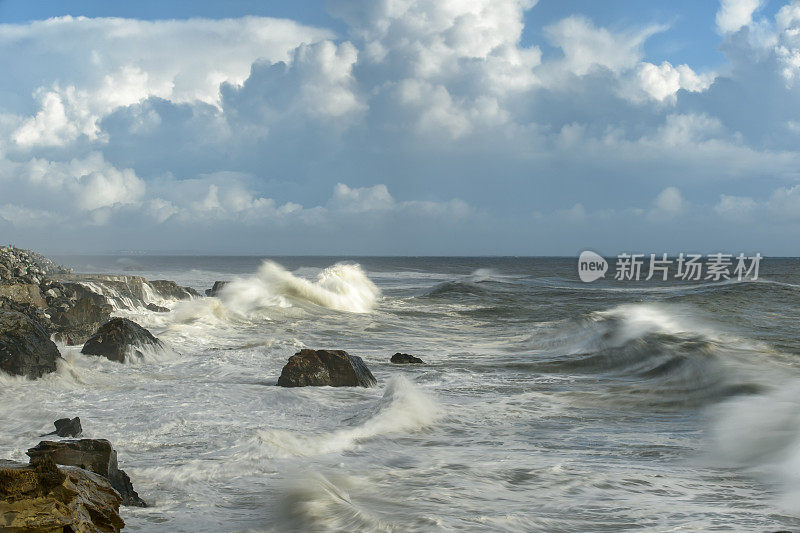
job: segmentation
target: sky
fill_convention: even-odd
[[[719,252],[800,256],[800,0],[650,0],[465,0],[141,1],[137,2],[0,0],[0,99],[0,241],[51,253],[103,253],[129,249],[160,253],[376,255],[576,255],[585,248],[605,253]]]

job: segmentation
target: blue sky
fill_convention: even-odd
[[[95,252],[119,249],[188,250],[211,253],[572,255],[587,247],[603,252],[728,251],[798,256],[800,132],[800,2],[745,0],[691,1],[419,0],[348,0],[280,2],[29,2],[0,0],[0,69],[11,74],[0,80],[0,234],[17,244],[54,252]]]

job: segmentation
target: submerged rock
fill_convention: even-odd
[[[215,281],[211,289],[206,289],[205,294],[210,297],[216,297],[220,291],[223,287],[230,282],[224,281]]]
[[[19,533],[53,533],[57,532],[92,533],[118,533],[125,525],[119,514],[121,498],[106,479],[80,468],[58,468],[53,461],[46,458],[31,465],[4,462],[0,462],[0,531]]]
[[[0,369],[10,374],[25,376],[33,379],[56,370],[60,354],[55,344],[51,341],[49,333],[44,325],[25,314],[15,311],[0,310]]]
[[[43,441],[26,452],[31,459],[32,464],[47,458],[59,465],[74,466],[93,472],[107,479],[111,485],[121,496],[123,505],[130,506],[146,507],[147,505],[134,489],[127,474],[117,466],[117,453],[112,447],[109,441],[102,439],[82,439],[56,442],[52,441]]]
[[[394,364],[424,364],[424,361],[421,359],[412,355],[403,353],[396,353],[391,357],[390,362]]]
[[[133,353],[140,357],[144,356],[139,348],[151,347],[156,348],[163,348],[162,343],[147,330],[129,319],[121,318],[114,318],[102,326],[98,330],[83,346],[81,353],[91,355],[102,356],[117,362],[124,362],[127,354]]]
[[[353,356],[342,350],[318,350],[304,349],[291,357],[283,368],[278,381],[278,386],[289,387],[312,386],[354,386],[369,387],[376,384],[376,380],[361,358],[357,356]]]

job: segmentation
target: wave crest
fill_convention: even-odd
[[[357,313],[367,313],[373,309],[380,295],[380,291],[369,279],[358,264],[336,264],[321,271],[314,282],[296,276],[272,261],[264,261],[255,275],[250,277],[231,281],[221,291],[219,297],[226,308],[238,314],[247,315],[259,309],[274,307],[290,307],[293,302],[310,304],[336,310]]]
[[[367,420],[359,425],[319,435],[306,435],[284,430],[274,430],[260,431],[258,437],[260,441],[269,445],[282,456],[306,456],[337,452],[351,448],[358,442],[383,435],[420,430],[431,425],[438,419],[439,411],[436,404],[403,376],[395,376],[388,382],[383,396],[372,410]]]

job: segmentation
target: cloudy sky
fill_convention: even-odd
[[[134,250],[258,254],[492,255],[573,255],[586,248],[604,252],[758,252],[774,255],[800,255],[800,1],[756,0],[604,0],[315,0],[200,2],[83,2],[0,0],[0,171],[0,240],[53,253]]]

